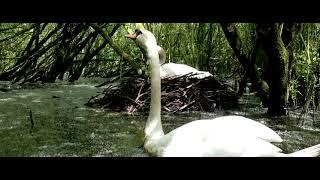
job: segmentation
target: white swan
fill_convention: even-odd
[[[195,74],[189,77],[193,78],[202,79],[208,77],[213,76],[212,74],[206,71],[200,71],[190,66],[184,64],[172,63],[165,63],[166,58],[166,54],[164,50],[161,46],[157,46],[157,50],[159,54],[159,59],[161,64],[160,69],[160,77],[161,79],[171,77],[180,76],[188,74]]]
[[[127,35],[130,39],[135,39],[137,45],[145,50],[147,59],[149,61],[151,70],[151,102],[149,115],[146,124],[145,131],[144,149],[150,154],[154,156],[183,156],[185,157],[190,156],[194,157],[207,156],[235,156],[239,157],[258,156],[274,156],[279,157],[302,156],[311,157],[320,155],[320,144],[289,154],[281,153],[281,149],[269,142],[282,142],[281,137],[272,130],[266,126],[253,120],[239,116],[226,116],[213,119],[201,120],[197,120],[186,124],[176,129],[165,135],[163,131],[160,117],[161,103],[161,88],[159,55],[157,49],[156,39],[152,33],[146,30],[141,30],[137,29],[133,35]]]
[[[196,74],[190,77],[192,78],[203,79],[203,78],[212,76],[212,74],[208,72],[204,71],[200,71],[190,66],[184,64],[170,63],[165,63],[160,66],[160,77],[163,78],[186,75],[187,74]]]

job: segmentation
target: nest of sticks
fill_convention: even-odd
[[[204,111],[211,112],[218,109],[226,109],[238,106],[238,100],[239,98],[236,92],[226,85],[217,80],[214,76],[201,79],[192,78],[193,74],[186,74],[186,75],[170,78],[161,79],[161,101],[162,111],[172,112],[193,111]],[[147,112],[149,109],[151,94],[150,80],[141,76],[132,76],[128,77],[123,77],[115,83],[108,84],[107,88],[101,93],[90,98],[86,105],[93,107],[98,107],[107,108],[114,111],[126,111],[130,114],[136,112]]]

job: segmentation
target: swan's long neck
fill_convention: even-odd
[[[155,48],[151,48],[147,50],[147,57],[150,64],[151,72],[151,101],[149,114],[146,125],[145,130],[145,136],[146,140],[155,140],[163,136],[164,134],[162,127],[160,114],[161,112],[161,89],[160,70],[159,55],[157,49]]]

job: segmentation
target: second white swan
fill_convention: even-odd
[[[197,70],[197,69],[192,67],[185,64],[173,63],[165,63],[166,59],[166,55],[165,51],[161,46],[157,46],[159,56],[160,66],[160,77],[161,79],[171,77],[182,76],[188,74],[190,78],[202,79],[204,78],[213,76],[210,72]]]

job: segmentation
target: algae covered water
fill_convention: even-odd
[[[138,148],[142,139],[141,132],[129,119],[125,114],[109,112],[102,109],[95,109],[84,106],[90,97],[94,95],[101,90],[94,87],[96,84],[83,81],[78,84],[70,84],[62,82],[53,84],[47,84],[36,87],[32,86],[24,88],[15,89],[11,91],[0,94],[0,156],[134,156],[137,154],[143,154],[143,150]],[[30,110],[32,111],[33,127],[30,121]]]
[[[9,91],[5,92],[0,91],[0,157],[42,157],[71,156],[90,157],[94,156],[131,157],[148,156],[141,146],[143,142],[143,127],[148,114],[141,114],[129,115],[125,113],[113,112],[100,108],[91,108],[84,105],[90,98],[103,90],[102,88],[97,88],[94,86],[103,82],[103,79],[92,79],[85,78],[76,83],[72,84],[63,81],[51,84],[32,84],[14,88]],[[286,152],[291,152],[320,143],[320,130],[316,127],[310,126],[302,127],[295,125],[294,120],[272,120],[259,115],[264,113],[264,109],[260,109],[245,112],[241,111],[231,111],[220,113],[205,113],[193,112],[174,114],[167,113],[162,115],[164,131],[167,132],[188,122],[202,118],[212,118],[228,114],[235,114],[244,115],[250,117],[263,123],[275,130],[285,140],[282,144],[276,144]]]

